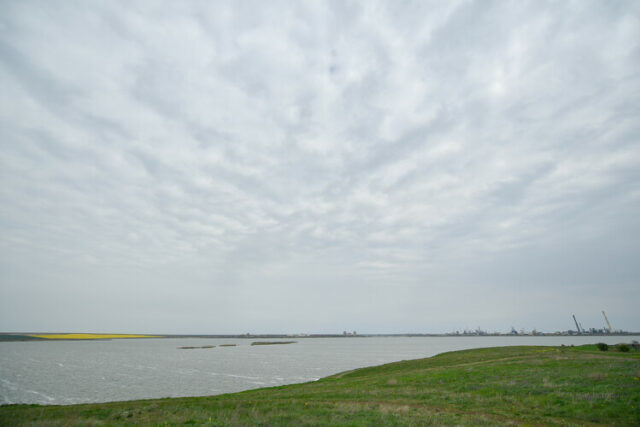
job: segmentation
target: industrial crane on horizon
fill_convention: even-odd
[[[574,314],[572,316],[576,326],[578,334],[582,334],[582,331]]]
[[[613,330],[609,321],[606,315],[604,310],[603,309],[602,313],[606,322],[610,333],[613,333]]]

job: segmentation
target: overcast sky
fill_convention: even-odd
[[[603,327],[602,309],[616,329],[640,329],[640,1],[513,2],[231,1],[1,1],[0,6],[0,330],[177,333],[341,333],[344,329],[367,333],[438,332],[478,328],[506,331],[513,327],[549,331],[573,329],[572,313],[587,327]]]

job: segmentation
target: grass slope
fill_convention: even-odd
[[[206,397],[166,399],[66,406],[11,405],[0,407],[0,424],[7,425],[25,424],[46,425],[139,423],[144,424],[272,425],[320,425],[337,424],[360,425],[421,425],[426,424],[449,425],[492,425],[501,424],[524,425],[640,425],[640,353],[600,352],[593,346],[576,347],[505,347],[452,352],[425,359],[400,362],[342,373],[315,382],[254,390],[239,393]]]

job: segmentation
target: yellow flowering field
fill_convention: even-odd
[[[160,337],[155,335],[124,334],[100,334],[78,333],[65,333],[63,334],[30,334],[30,336],[47,339],[77,339],[81,340],[96,339],[107,339],[130,338],[155,338]]]

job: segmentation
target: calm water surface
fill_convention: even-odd
[[[297,338],[298,343],[286,345],[249,346],[254,339],[136,339],[102,341],[0,342],[0,404],[20,403],[67,404],[151,398],[208,395],[235,392],[255,388],[310,381],[345,370],[403,360],[427,357],[447,351],[483,347],[518,345],[564,345],[604,342],[610,344],[640,340],[639,336],[615,337],[414,337],[332,338]],[[184,350],[177,347],[215,345],[215,348]],[[236,347],[220,347],[220,344],[236,344]]]

